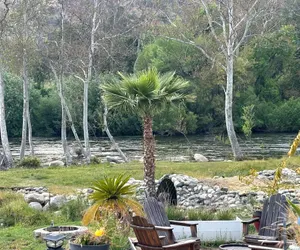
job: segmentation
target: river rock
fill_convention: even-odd
[[[55,160],[55,161],[50,162],[49,161],[48,166],[64,166],[65,165],[63,161],[59,160]]]
[[[27,205],[30,205],[28,206],[36,210],[42,211],[43,209],[42,205],[38,202],[31,202]]]
[[[208,159],[204,156],[201,154],[196,153],[195,155],[194,153],[194,160],[198,162],[208,162]]]
[[[45,203],[45,199],[44,195],[37,193],[28,193],[30,194],[25,194],[24,198],[27,203],[37,202],[41,204],[44,204]]]
[[[106,156],[106,158],[107,162],[114,163],[125,163],[123,162],[125,161],[118,156]]]
[[[50,199],[50,206],[56,207],[59,208],[63,206],[67,201],[67,198],[63,195],[58,195],[56,196],[55,196],[51,198]]]

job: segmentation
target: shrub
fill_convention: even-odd
[[[31,157],[26,157],[21,160],[17,165],[17,167],[30,168],[40,168],[41,166],[41,162],[39,158],[30,156]]]
[[[168,206],[166,209],[167,217],[168,215],[169,220],[185,220],[186,218],[185,219],[185,214],[184,210],[177,208],[173,206]]]
[[[215,210],[199,208],[190,209],[184,210],[181,208],[170,206],[171,207],[167,207],[166,211],[167,215],[170,220],[201,220],[205,221],[212,220],[233,220],[235,217],[235,210],[224,209],[217,212]]]
[[[77,198],[76,200],[72,200],[65,204],[61,209],[62,216],[68,221],[77,221],[82,219],[82,216],[84,212],[88,207],[88,201],[81,198]]]
[[[216,213],[216,218],[219,220],[233,220],[235,217],[232,210],[225,209],[227,210],[221,210]]]
[[[199,209],[198,216],[199,214],[199,220],[207,221],[210,220],[214,220],[215,218],[215,213],[213,211],[205,209]]]
[[[101,159],[95,156],[91,158],[91,164],[100,164],[101,163]]]
[[[200,220],[201,216],[201,214],[199,210],[200,209],[189,209],[187,213],[188,215],[188,219],[191,220]]]
[[[17,224],[27,225],[26,226],[46,224],[50,224],[51,219],[49,213],[47,213],[30,208],[21,195],[11,193],[3,194],[2,204],[0,208],[0,214],[1,222],[5,226],[13,226]]]

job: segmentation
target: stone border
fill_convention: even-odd
[[[52,234],[58,235],[57,234],[66,236],[66,239],[70,239],[73,236],[84,233],[84,232],[88,231],[88,228],[83,226],[77,226],[73,225],[69,226],[65,225],[67,226],[58,226],[59,228],[62,227],[73,227],[77,228],[76,230],[62,231],[55,231],[53,232],[45,230],[49,227],[43,228],[41,228],[33,231],[34,237],[37,238],[43,238],[47,235]]]

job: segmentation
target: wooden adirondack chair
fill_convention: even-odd
[[[263,208],[262,210],[261,217],[252,219],[247,221],[243,221],[243,230],[245,237],[245,242],[249,244],[253,244],[260,245],[265,241],[264,245],[268,245],[272,246],[277,244],[276,242],[281,239],[281,234],[283,227],[284,223],[286,223],[287,217],[287,202],[285,196],[280,194],[272,195],[272,196],[264,202]],[[260,224],[258,234],[259,235],[248,235],[249,228],[248,230],[250,224],[255,222],[259,220]]]
[[[132,221],[131,226],[133,229],[137,238],[138,243],[136,245],[143,250],[161,250],[165,249],[174,250],[200,250],[200,242],[196,240],[186,240],[165,245],[163,242],[164,236],[159,236],[157,231],[166,231],[169,235],[172,231],[172,227],[158,227],[151,224],[143,217],[135,216]]]
[[[188,238],[191,239],[197,239],[200,243],[200,239],[197,236],[197,224],[199,223],[193,222],[187,222],[181,221],[169,220],[162,204],[158,202],[156,198],[152,197],[149,197],[145,199],[144,204],[144,210],[147,216],[148,221],[154,225],[156,226],[169,227],[172,225],[176,225],[190,227],[191,233],[192,238]],[[172,243],[176,241],[176,240],[174,235],[172,231],[169,235],[164,231],[159,232],[160,237],[161,236],[166,236],[166,239],[168,243]]]

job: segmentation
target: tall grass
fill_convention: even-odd
[[[225,209],[217,211],[215,210],[202,208],[186,209],[185,209],[172,206],[166,208],[166,212],[169,219],[172,220],[200,220],[204,221],[213,220],[233,220],[235,217],[235,210],[231,209]]]

